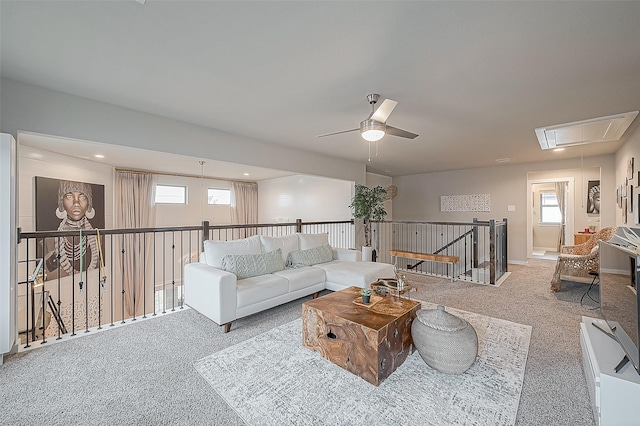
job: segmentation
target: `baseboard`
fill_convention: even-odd
[[[523,265],[528,265],[528,261],[524,260],[510,260],[506,263],[510,264]]]
[[[533,251],[544,251],[557,252],[558,250],[557,246],[555,247],[533,247]]]

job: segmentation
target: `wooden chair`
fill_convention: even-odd
[[[599,248],[598,244],[600,240],[609,241],[617,231],[617,227],[608,227],[595,232],[591,238],[584,243],[578,245],[568,246],[562,246],[551,282],[551,290],[557,293],[561,288],[561,281],[580,282],[590,284],[594,282],[594,275],[589,272],[599,273]]]

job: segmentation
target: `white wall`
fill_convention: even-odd
[[[156,204],[156,227],[173,226],[184,226],[199,225],[202,221],[206,220],[212,225],[231,224],[230,205],[209,205],[207,202],[207,193],[209,188],[222,189],[230,189],[230,182],[212,179],[159,175],[157,177],[157,184],[184,186],[187,188],[187,204],[182,205],[178,204]]]
[[[28,146],[19,145],[19,209],[19,216],[18,225],[26,232],[35,230],[35,176],[67,180],[71,180],[95,184],[104,185],[105,189],[105,228],[113,228],[113,167],[99,163],[39,150]]]
[[[355,162],[229,134],[213,129],[79,97],[3,78],[1,82],[0,103],[2,107],[2,118],[0,131],[11,134],[17,138],[18,131],[27,131],[51,135],[151,150],[282,170],[318,176],[323,176],[357,182],[365,182],[365,165]]]
[[[639,227],[640,225],[636,219],[637,215],[640,188],[636,187],[640,184],[638,177],[638,171],[640,171],[640,118],[636,118],[625,134],[629,134],[625,143],[616,153],[615,158],[615,185],[613,189],[614,193],[617,186],[625,184],[627,175],[627,163],[629,159],[634,158],[634,177],[631,182],[635,196],[632,212],[628,213],[628,218],[627,223],[624,223],[622,209],[616,208],[616,219],[615,224],[618,226]]]
[[[611,186],[613,181],[613,169],[611,163],[606,170],[601,171],[601,167],[588,167],[546,171],[533,171],[528,174],[528,178],[532,180],[551,180],[559,178],[573,178],[575,183],[574,198],[574,203],[575,209],[573,218],[574,224],[574,231],[577,232],[588,228],[592,225],[599,229],[601,219],[600,215],[591,214],[587,213],[587,195],[588,181],[596,180],[600,180],[603,173],[606,176],[605,183]],[[615,188],[613,198],[610,192],[606,197],[610,202],[612,198],[615,203]],[[608,223],[613,224],[614,220],[613,216],[609,216]],[[601,181],[601,189],[604,183]],[[573,242],[567,241],[567,245]],[[610,213],[616,214],[612,210]]]
[[[581,169],[582,163],[579,159],[519,164],[505,164],[491,167],[396,177],[392,180],[398,188],[398,194],[394,201],[394,220],[421,220],[470,221],[473,217],[483,220],[508,218],[508,257],[510,261],[527,262],[527,212],[528,201],[527,176],[530,171],[549,171],[573,169]],[[601,226],[614,223],[616,213],[615,208],[614,155],[584,158],[584,167],[600,167],[602,171],[601,176]],[[470,194],[489,194],[491,198],[491,212],[440,212],[440,195],[468,195]],[[508,211],[509,204],[515,206],[515,211]]]
[[[298,175],[268,180],[258,182],[259,202],[259,210],[258,222],[263,223],[273,223],[277,220],[279,221],[292,222],[299,218],[305,221],[338,221],[351,219],[351,211],[348,207],[351,201],[354,186],[354,182],[304,175]]]

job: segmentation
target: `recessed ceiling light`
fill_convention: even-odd
[[[248,176],[251,174],[244,172],[246,173],[243,173],[244,176]]]
[[[557,148],[552,151],[554,152],[560,152],[565,150],[565,148]]]
[[[104,158],[105,156],[101,154],[95,154],[94,157],[97,158]]]
[[[505,163],[510,161],[510,158],[497,158],[499,159],[495,159],[495,162],[501,163]]]

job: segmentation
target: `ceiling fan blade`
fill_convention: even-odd
[[[335,135],[345,133],[356,131],[357,131],[361,130],[358,128],[356,129],[354,129],[342,131],[318,135],[315,137],[323,137]]]
[[[385,99],[379,107],[373,112],[369,118],[380,122],[385,123],[389,116],[392,112],[398,103],[398,102],[389,99]]]
[[[414,139],[419,136],[419,135],[400,129],[387,125],[386,128],[386,132],[387,134],[401,137],[410,139]]]

